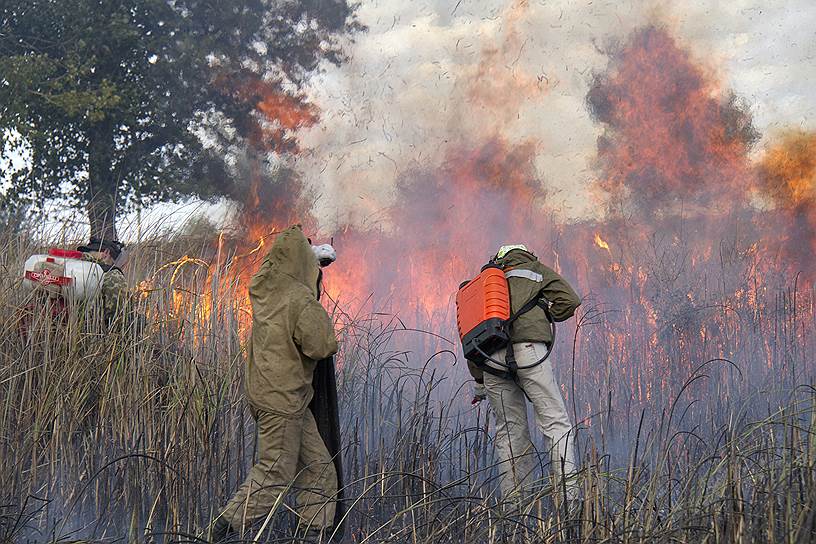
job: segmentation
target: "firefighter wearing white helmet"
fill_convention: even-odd
[[[553,342],[553,330],[544,308],[538,305],[520,314],[511,327],[510,340],[517,367],[513,377],[502,376],[504,370],[491,373],[491,368],[479,367],[469,361],[469,368],[476,382],[474,389],[474,404],[487,397],[496,417],[496,446],[501,475],[500,485],[504,498],[525,497],[534,478],[538,457],[530,438],[527,416],[526,399],[532,403],[536,421],[541,431],[550,441],[550,466],[555,475],[559,490],[566,489],[566,498],[571,501],[578,499],[578,487],[573,476],[576,470],[573,427],[549,359],[537,364],[547,353]],[[502,246],[491,262],[504,270],[509,286],[511,312],[516,313],[530,301],[542,297],[546,302],[553,321],[563,321],[573,316],[581,301],[570,285],[557,273],[543,264],[522,244]],[[502,349],[490,356],[498,361],[506,361],[506,350]]]
[[[103,272],[100,288],[104,315],[110,321],[117,315],[122,313],[127,300],[128,284],[123,272],[115,264],[125,247],[121,242],[96,238],[91,238],[88,244],[77,247],[77,251],[81,252],[83,260],[99,265]]]

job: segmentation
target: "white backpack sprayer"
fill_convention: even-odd
[[[83,259],[83,252],[53,248],[46,254],[35,254],[28,258],[24,265],[24,274],[23,285],[30,290],[47,294],[49,298],[73,302],[91,300],[98,296],[101,291],[101,287],[104,271],[99,264]]]
[[[43,316],[53,324],[64,323],[68,315],[66,308],[71,304],[92,300],[100,296],[102,289],[102,282],[105,271],[101,265],[84,259],[81,251],[52,248],[45,254],[34,254],[26,260],[23,269],[23,287],[33,294],[34,298],[22,311],[19,322],[20,333],[24,336],[28,336],[36,315]]]

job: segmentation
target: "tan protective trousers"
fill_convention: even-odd
[[[308,408],[302,416],[286,416],[260,411],[256,412],[256,426],[258,434],[258,459],[244,482],[222,512],[222,516],[237,530],[267,516],[274,509],[280,509],[279,496],[291,489],[297,493],[297,511],[303,523],[318,529],[330,528],[333,522],[337,489],[336,472],[329,453],[318,431],[312,412]]]
[[[576,471],[573,430],[560,389],[555,380],[551,364],[548,360],[533,368],[518,371],[517,383],[511,379],[497,377],[485,372],[484,377],[485,389],[496,419],[496,436],[495,441],[501,472],[500,485],[503,497],[508,498],[515,493],[529,494],[538,464],[538,454],[530,439],[525,392],[532,402],[536,420],[542,432],[550,441],[550,464],[560,491],[562,478],[566,476],[567,499],[578,499],[578,488],[575,478],[570,478]],[[518,367],[534,363],[546,354],[546,345],[542,343],[518,343],[513,346]],[[500,350],[491,357],[502,362],[505,358],[505,350]]]

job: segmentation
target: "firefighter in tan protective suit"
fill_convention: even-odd
[[[276,506],[280,495],[290,488],[297,490],[298,513],[302,524],[308,527],[308,538],[317,539],[333,522],[337,479],[330,455],[318,431],[313,414],[308,408],[313,395],[312,380],[316,362],[337,352],[337,342],[330,317],[317,299],[319,264],[309,242],[298,225],[279,234],[260,269],[253,277],[249,289],[253,318],[246,377],[246,394],[255,419],[258,436],[258,458],[244,482],[226,506],[212,528],[212,541],[218,541],[258,520],[265,519]]]
[[[510,339],[518,368],[515,379],[501,376],[502,372],[490,373],[496,366],[489,361],[484,362],[487,368],[467,362],[476,384],[474,390],[474,404],[488,398],[496,419],[496,447],[501,473],[500,486],[504,498],[521,497],[528,492],[537,464],[537,453],[531,441],[528,425],[526,399],[531,401],[536,420],[542,432],[551,442],[550,464],[559,485],[565,477],[566,498],[571,501],[578,499],[578,486],[570,477],[576,470],[573,429],[560,389],[555,380],[551,363],[548,359],[529,369],[522,368],[543,359],[553,341],[553,333],[543,308],[536,306],[519,316],[512,326]],[[564,321],[572,316],[581,301],[569,284],[553,270],[545,266],[522,244],[501,247],[492,261],[506,272],[510,293],[511,312],[515,313],[539,293],[549,304],[549,309],[554,321]],[[490,356],[498,361],[505,361],[505,349]]]

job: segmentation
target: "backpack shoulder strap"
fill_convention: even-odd
[[[512,323],[525,313],[529,311],[536,306],[541,306],[549,315],[549,308],[547,302],[543,301],[543,290],[539,289],[531,299],[529,300],[508,319],[508,325]],[[516,268],[508,270],[504,273],[506,279],[515,278],[523,278],[543,285],[544,279],[542,275],[534,271],[526,269]]]

